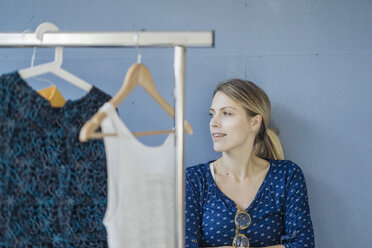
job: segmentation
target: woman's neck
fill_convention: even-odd
[[[268,162],[258,157],[252,152],[244,154],[240,154],[239,156],[235,155],[235,156],[229,153],[223,153],[221,158],[217,160],[217,169],[218,167],[217,173],[226,175],[227,176],[233,176],[236,180],[241,181],[245,180],[250,177],[254,176],[255,174],[268,166]]]

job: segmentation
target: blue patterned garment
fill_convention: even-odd
[[[93,87],[89,93],[77,100],[68,100],[63,108],[54,108],[22,79],[17,72],[1,75],[0,80],[0,247],[80,247],[107,247],[107,241],[105,229],[102,222],[104,216],[107,198],[106,160],[103,142],[98,140],[80,144],[78,137],[81,127],[98,109],[104,103],[109,100],[110,96]]]
[[[300,168],[292,162],[287,160],[271,160],[269,170],[252,203],[245,211],[250,214],[252,221],[249,227],[239,231],[247,236],[252,247],[261,247],[282,244],[286,247],[314,247],[314,239],[312,223],[309,210],[307,191],[304,177]],[[214,180],[210,170],[209,163],[188,167],[186,171],[186,199],[185,203],[186,225],[186,248],[206,247],[231,246],[236,230],[234,219],[237,209],[234,202],[219,189]]]

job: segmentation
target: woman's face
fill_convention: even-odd
[[[214,150],[217,152],[228,152],[237,149],[242,148],[242,151],[247,151],[248,147],[253,145],[255,135],[252,128],[252,118],[249,118],[246,112],[243,108],[224,93],[218,90],[214,97],[210,109],[210,114],[211,118],[210,123],[210,130],[214,146]]]

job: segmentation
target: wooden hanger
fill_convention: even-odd
[[[174,108],[166,102],[166,101],[157,91],[150,72],[144,64],[140,63],[136,63],[129,68],[122,86],[118,93],[109,101],[116,109],[120,104],[129,94],[135,87],[139,85],[143,87],[148,94],[174,119]],[[87,122],[85,123],[80,132],[79,138],[81,142],[85,142],[90,138],[101,138],[105,136],[114,136],[117,134],[111,134],[97,133],[96,131],[99,127],[101,122],[106,118],[106,113],[99,111]],[[136,136],[152,135],[170,133],[175,131],[173,130],[159,130],[161,131],[156,131],[134,132],[133,134]],[[193,133],[191,125],[186,121],[185,124],[185,131],[190,134]]]

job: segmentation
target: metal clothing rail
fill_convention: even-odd
[[[211,31],[186,32],[172,31],[151,31],[129,32],[58,32],[54,31],[44,33],[41,40],[37,38],[34,33],[11,33],[0,33],[0,47],[53,47],[57,46],[72,47],[131,47],[135,46],[150,47],[172,47],[176,46],[193,47],[208,47],[213,46],[213,32]]]
[[[184,248],[185,230],[184,203],[185,194],[184,163],[184,89],[185,79],[185,57],[186,47],[212,47],[214,44],[214,36],[213,31],[193,32],[160,31],[154,32],[150,31],[130,32],[66,32],[54,31],[44,33],[41,39],[37,38],[36,33],[30,33],[26,32],[20,33],[0,33],[0,47],[54,47],[58,46],[69,47],[165,47],[174,47],[175,102],[175,123],[176,145],[176,181],[177,187],[176,194],[176,222],[177,234],[175,247],[180,248]]]

